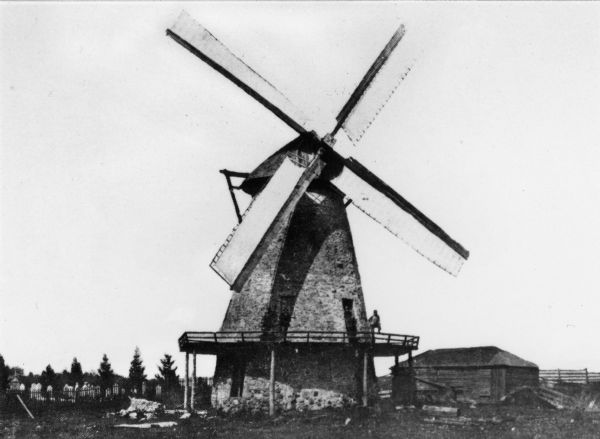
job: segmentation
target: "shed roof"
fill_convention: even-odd
[[[494,346],[458,348],[429,350],[415,357],[414,358],[414,367],[462,367],[505,366],[516,367],[539,368],[536,364],[525,360],[511,353]]]

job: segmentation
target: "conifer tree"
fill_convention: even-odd
[[[10,374],[10,370],[9,366],[5,364],[5,361],[2,355],[0,355],[0,392],[4,391],[8,387]]]
[[[168,354],[164,354],[164,358],[160,360],[161,365],[157,367],[161,375],[155,375],[155,377],[159,382],[162,385],[167,389],[173,388],[179,385],[179,377],[176,372],[177,367],[173,367],[174,363],[172,356]]]
[[[114,378],[114,372],[111,367],[111,365],[107,356],[105,352],[102,358],[98,372],[100,379],[101,387],[103,390],[109,387],[113,384]]]
[[[136,345],[133,358],[130,364],[129,375],[129,383],[132,389],[136,389],[138,393],[141,393],[142,388],[142,384],[145,380],[146,376],[144,372],[145,368],[142,364],[141,354],[139,349]]]
[[[41,373],[40,380],[44,390],[50,385],[54,387],[56,382],[56,374],[51,365],[47,365],[46,369]]]
[[[82,385],[83,383],[83,373],[81,364],[78,361],[76,357],[74,357],[71,365],[70,374],[70,379],[72,382],[74,386],[76,382]]]

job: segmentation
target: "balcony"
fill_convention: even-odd
[[[279,332],[245,331],[197,332],[184,332],[179,339],[180,352],[214,355],[229,351],[238,351],[242,349],[256,349],[262,346],[269,347],[276,345],[295,347],[310,345],[315,346],[329,346],[334,347],[347,346],[370,351],[375,356],[391,356],[402,355],[414,350],[418,349],[419,336],[386,333],[358,332],[349,336],[348,332],[324,331],[295,331]]]

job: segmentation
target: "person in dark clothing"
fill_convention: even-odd
[[[379,315],[378,314],[377,310],[374,310],[373,314],[368,320],[369,323],[371,328],[372,333],[376,328],[380,334],[381,330],[381,320]]]

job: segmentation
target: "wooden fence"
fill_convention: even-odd
[[[541,370],[539,372],[539,378],[541,383],[553,384],[561,382],[566,383],[588,384],[593,383],[600,383],[600,372],[591,372],[586,369],[576,370],[563,369]]]
[[[211,387],[213,386],[213,377],[196,377],[196,381],[198,386],[202,386]],[[179,384],[182,389],[185,385],[185,380],[183,377],[179,378]],[[189,380],[192,381],[192,377],[190,376]]]
[[[20,411],[21,407],[19,402],[17,396],[21,398],[30,410],[34,412],[47,409],[84,408],[109,408],[113,409],[118,407],[128,400],[126,393],[121,391],[113,392],[109,390],[102,392],[95,388],[86,389],[47,391],[26,389],[28,390],[8,390],[0,396],[2,409],[10,411]]]

